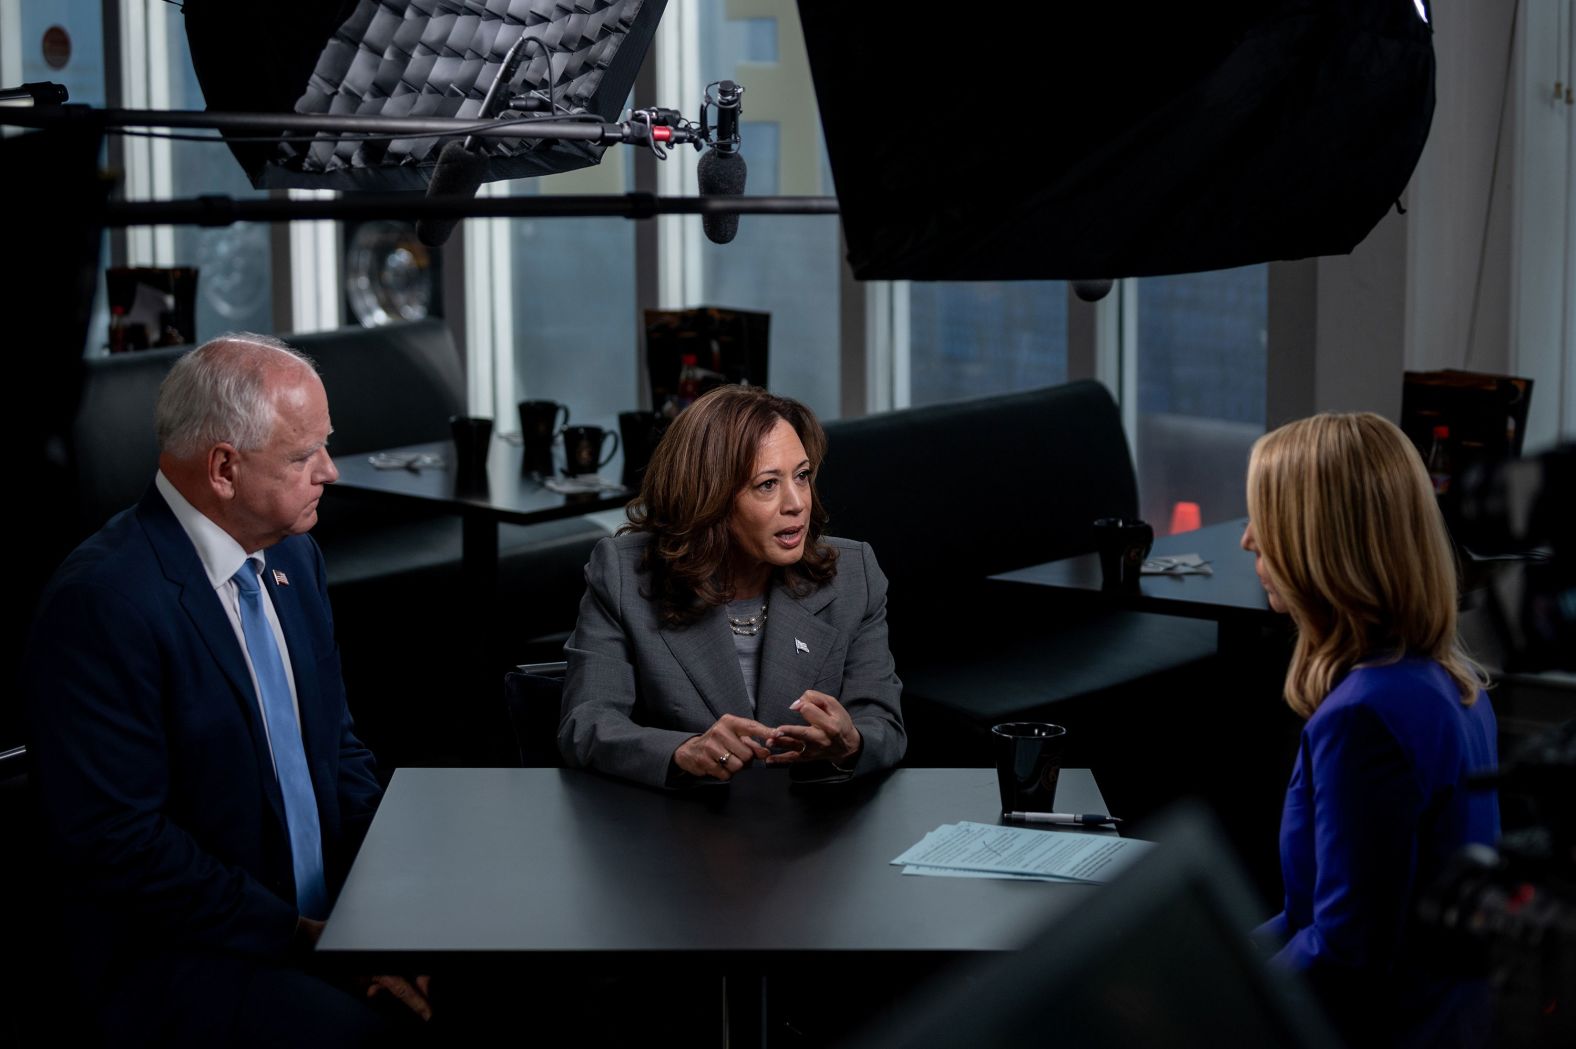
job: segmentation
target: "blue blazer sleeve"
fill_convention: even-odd
[[[1314,802],[1313,823],[1317,877],[1313,888],[1312,921],[1291,936],[1277,958],[1300,971],[1322,966],[1381,968],[1395,957],[1416,877],[1418,843],[1414,829],[1420,824],[1424,798],[1408,755],[1377,713],[1363,705],[1328,710],[1309,724],[1308,755]]]

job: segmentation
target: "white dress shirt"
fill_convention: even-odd
[[[268,737],[268,724],[251,655],[247,648],[241,622],[239,589],[232,577],[249,557],[266,571],[266,560],[263,550],[248,554],[234,538],[189,503],[160,470],[154,484],[194,545],[205,572],[216,593],[233,629],[251,679],[265,736]],[[267,585],[261,585],[262,606],[279,651],[299,728],[300,718],[299,705],[290,654]]]

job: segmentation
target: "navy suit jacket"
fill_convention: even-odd
[[[68,558],[46,589],[29,643],[23,674],[32,717],[30,744],[46,830],[60,862],[67,936],[83,970],[78,976],[89,999],[103,1003],[113,1024],[117,1000],[131,1014],[157,981],[161,960],[215,953],[282,961],[291,943],[298,913],[283,805],[255,693],[240,644],[189,538],[158,490],[151,486],[139,504],[112,519]],[[335,893],[381,797],[371,754],[355,737],[346,704],[321,555],[313,539],[300,535],[268,548],[264,575],[290,654],[298,697],[304,747],[317,795],[328,888]]]

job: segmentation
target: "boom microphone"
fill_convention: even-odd
[[[445,144],[434,166],[427,190],[427,199],[455,196],[473,198],[484,180],[487,172],[487,156],[478,149],[478,135],[470,134],[463,141],[455,139]],[[509,49],[485,96],[477,116],[478,120],[491,120],[510,102],[509,86],[519,69],[527,42],[541,43],[522,34]],[[416,234],[421,243],[429,247],[438,247],[446,243],[461,218],[424,218],[416,222]],[[552,83],[552,66],[549,58],[547,80]]]
[[[739,121],[743,88],[729,79],[719,82],[715,103],[717,107],[717,132],[714,144],[700,159],[696,172],[700,196],[742,196],[746,182],[746,164],[740,152]],[[736,236],[739,218],[738,214],[702,214],[702,223],[706,238],[717,245],[731,242]]]
[[[462,140],[456,138],[445,144],[436,162],[427,189],[427,199],[450,196],[474,197],[485,178],[488,158],[482,153],[469,149]],[[421,243],[429,247],[439,247],[449,239],[460,218],[421,218],[416,223],[416,234]]]

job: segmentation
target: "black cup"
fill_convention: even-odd
[[[565,457],[565,473],[570,476],[595,473],[613,459],[619,447],[619,437],[616,432],[593,426],[564,427],[561,433],[564,441]],[[613,438],[613,444],[606,456],[599,459],[603,445],[608,437]]]
[[[662,413],[655,411],[627,411],[619,414],[619,429],[624,452],[623,483],[627,488],[637,488],[654,451],[665,431],[669,421]]]
[[[463,488],[472,488],[485,484],[487,476],[487,465],[493,421],[484,417],[456,416],[449,419],[455,447],[455,473],[458,484]]]
[[[548,475],[552,473],[552,442],[559,428],[567,424],[570,418],[569,406],[550,400],[527,400],[519,402],[518,407],[523,450],[522,467],[525,471]]]
[[[1037,722],[1014,722],[995,725],[991,729],[1003,815],[1010,812],[1055,812],[1055,799],[1067,729],[1062,726]]]
[[[1103,588],[1108,589],[1138,589],[1142,564],[1151,550],[1154,536],[1152,527],[1142,520],[1118,518],[1103,518],[1095,521],[1093,525],[1101,566]]]

